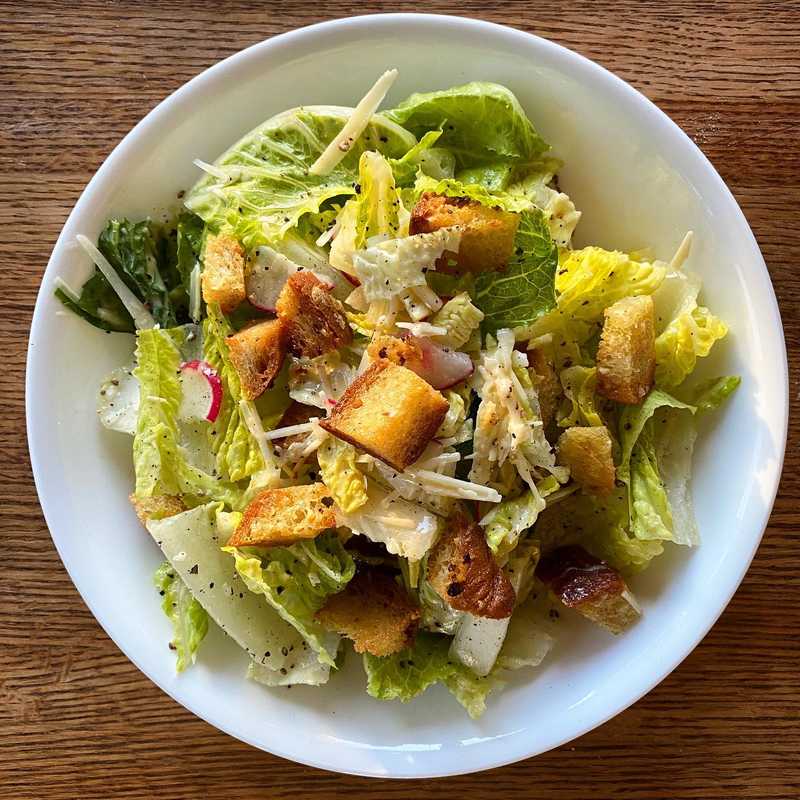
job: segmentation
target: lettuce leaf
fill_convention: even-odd
[[[564,389],[566,403],[569,407],[558,420],[558,426],[563,427],[571,427],[576,425],[589,426],[600,426],[604,424],[603,420],[597,410],[595,400],[595,389],[597,377],[597,371],[595,367],[591,368],[577,365],[562,370],[559,377]]]
[[[316,452],[322,481],[329,489],[338,507],[345,513],[351,513],[368,502],[366,478],[357,467],[355,461],[357,453],[352,445],[334,437],[328,437],[319,447]]]
[[[332,106],[308,106],[290,110],[269,119],[245,136],[217,159],[210,173],[204,176],[185,197],[185,205],[214,229],[227,228],[250,250],[259,245],[272,243],[296,226],[303,215],[317,213],[327,200],[355,195],[359,160],[363,151],[376,150],[389,157],[400,158],[416,144],[416,137],[379,114],[374,115],[364,132],[330,174],[319,176],[309,174],[308,169],[345,124],[351,110]]]
[[[460,292],[454,296],[443,305],[430,320],[430,325],[445,328],[447,333],[431,337],[435,342],[452,349],[459,349],[465,345],[479,328],[484,318],[484,313],[473,304],[468,293]]]
[[[169,648],[175,651],[177,660],[176,671],[181,672],[195,661],[197,650],[208,630],[208,614],[193,596],[168,560],[159,566],[154,575],[154,583],[162,598],[162,609],[172,623],[174,635]]]
[[[486,696],[500,684],[495,678],[479,678],[466,667],[450,659],[449,654],[450,638],[440,635],[420,631],[413,646],[391,656],[381,657],[364,654],[363,663],[367,678],[367,693],[375,699],[409,701],[437,682],[443,683],[474,720],[485,711]]]
[[[531,208],[531,203],[527,198],[520,196],[514,196],[500,190],[491,190],[480,184],[472,183],[465,183],[459,180],[449,178],[443,179],[436,179],[430,176],[421,174],[417,176],[414,186],[414,195],[417,199],[424,193],[431,193],[448,197],[466,197],[490,208],[499,208],[511,212],[520,212]]]
[[[503,273],[481,273],[475,279],[475,303],[485,315],[483,326],[486,331],[493,332],[503,328],[517,328],[529,325],[555,307],[554,280],[558,259],[557,249],[550,236],[544,215],[537,209],[521,212],[519,226],[515,239],[515,251]]]
[[[448,149],[434,147],[441,135],[441,130],[429,131],[422,136],[417,144],[399,159],[388,159],[398,186],[407,186],[412,185],[418,174],[430,176],[435,179],[452,178],[456,162]]]
[[[545,507],[545,501],[540,492],[526,491],[517,498],[504,501],[493,508],[481,521],[490,548],[496,557],[503,557],[515,548],[522,533],[534,525],[539,514]]]
[[[707,380],[695,386],[691,404],[695,406],[698,414],[718,409],[725,400],[737,389],[742,379],[738,376],[724,376]]]
[[[451,151],[455,157],[457,168],[464,169],[482,165],[507,163],[522,167],[535,163],[550,147],[538,134],[516,98],[510,90],[500,85],[486,82],[475,82],[441,91],[413,94],[394,109],[385,114],[388,118],[401,125],[419,137],[429,131],[442,130],[442,135],[436,144]]]
[[[355,568],[352,558],[343,547],[335,533],[328,533],[309,541],[302,541],[286,547],[262,548],[247,548],[225,547],[224,551],[234,554],[236,571],[252,593],[262,595],[284,620],[294,627],[317,654],[321,663],[334,666],[339,637],[329,633],[316,621],[315,616],[329,595],[340,592],[353,577]]]

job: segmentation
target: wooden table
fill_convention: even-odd
[[[800,550],[796,534],[800,521],[800,401],[800,6],[795,2],[597,2],[550,0],[546,3],[485,1],[372,3],[340,2],[329,8],[338,15],[391,10],[463,13],[510,24],[560,42],[608,67],[654,100],[703,148],[736,195],[763,250],[781,306],[789,351],[794,412],[782,487],[762,547],[733,602],[700,647],[660,686],[618,718],[567,746],[527,762],[476,776],[407,784],[342,777],[298,766],[250,748],[209,727],[158,690],[119,652],[86,609],[58,559],[39,510],[25,443],[23,400],[27,333],[40,278],[58,233],[85,184],[121,137],[155,104],[201,70],[245,46],[285,30],[321,20],[321,2],[194,2],[144,0],[140,2],[0,3],[0,394],[9,405],[0,418],[0,537],[0,798],[169,798],[340,797],[415,797],[495,796],[576,800],[611,798],[800,799]]]

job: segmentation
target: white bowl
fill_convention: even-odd
[[[541,753],[584,733],[623,710],[664,678],[699,642],[727,604],[746,571],[766,525],[779,480],[786,435],[788,398],[787,365],[780,316],[765,265],[744,216],[715,170],[683,132],[641,94],[595,64],[555,44],[518,31],[479,21],[430,15],[384,15],[329,22],[276,37],[233,56],[197,77],[157,107],[122,141],[90,182],[64,227],[45,274],[33,319],[27,374],[27,416],[31,458],[41,503],[58,551],[82,597],[113,640],[146,675],[180,703],[215,726],[259,748],[310,765],[354,774],[401,777],[439,776],[481,770]],[[176,205],[176,193],[198,178],[192,158],[211,160],[257,123],[288,107],[316,103],[353,104],[381,71],[394,65],[401,74],[388,99],[389,106],[413,91],[437,89],[475,79],[504,83],[516,93],[538,129],[566,162],[561,182],[584,214],[577,241],[625,249],[649,245],[667,259],[689,228],[697,235],[689,267],[703,275],[708,302],[730,324],[731,333],[704,369],[743,376],[741,388],[701,437],[695,460],[694,497],[704,544],[694,551],[673,549],[632,584],[644,603],[644,619],[618,639],[566,614],[557,648],[540,671],[520,672],[503,692],[491,697],[485,717],[474,723],[445,691],[435,688],[406,706],[369,699],[357,657],[327,687],[269,690],[244,679],[246,656],[217,630],[211,632],[195,667],[176,677],[168,627],[150,578],[161,557],[126,501],[133,482],[129,438],[103,431],[95,417],[95,386],[131,355],[132,337],[103,334],[61,310],[52,293],[58,274],[77,286],[90,267],[71,243],[78,232],[94,237],[110,215],[145,216]]]

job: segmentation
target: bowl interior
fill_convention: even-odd
[[[125,653],[152,679],[182,704],[222,729],[268,751],[328,769],[374,775],[427,776],[478,770],[542,752],[593,727],[634,701],[668,673],[703,636],[734,592],[755,550],[773,500],[782,461],[787,401],[785,353],[776,303],[761,256],[741,212],[715,172],[689,140],[655,108],[625,84],[584,59],[538,38],[483,23],[441,17],[388,15],[326,24],[268,41],[224,62],[190,83],[148,116],[111,156],[87,189],[64,229],[45,276],[32,331],[28,377],[29,436],[37,485],[52,535],[73,580],[97,618]],[[445,692],[436,688],[408,705],[384,704],[367,697],[357,656],[323,689],[267,690],[244,679],[246,656],[214,629],[194,668],[176,678],[168,628],[150,577],[161,556],[127,505],[132,483],[129,438],[102,430],[95,417],[95,386],[112,369],[131,357],[133,337],[102,334],[62,311],[51,295],[57,274],[76,286],[90,267],[72,243],[77,232],[96,236],[108,215],[153,216],[177,205],[176,194],[196,180],[193,157],[211,161],[235,139],[269,116],[288,107],[316,103],[353,104],[381,71],[394,65],[401,74],[387,101],[390,105],[410,93],[481,79],[508,84],[565,164],[561,183],[583,213],[576,241],[626,249],[652,246],[659,257],[668,258],[689,228],[697,234],[689,267],[703,275],[706,299],[731,326],[731,334],[703,370],[743,375],[743,386],[700,439],[695,462],[694,496],[703,545],[694,552],[672,550],[632,584],[644,602],[645,618],[624,636],[613,638],[568,614],[562,616],[560,641],[542,669],[516,674],[506,690],[492,697],[485,717],[473,723]]]

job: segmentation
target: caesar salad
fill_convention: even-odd
[[[61,280],[55,294],[67,308],[101,330],[135,335],[131,360],[110,374],[98,391],[98,415],[105,428],[131,436],[134,474],[130,503],[165,558],[153,576],[155,598],[172,624],[171,648],[179,672],[195,663],[210,625],[218,625],[249,657],[248,677],[271,687],[327,684],[350,648],[360,655],[371,697],[407,701],[439,682],[476,718],[511,671],[539,666],[557,642],[559,620],[565,613],[620,635],[644,613],[628,582],[670,546],[695,547],[700,539],[691,504],[691,460],[698,417],[718,408],[740,383],[735,375],[697,381],[694,368],[727,333],[727,325],[700,302],[700,280],[685,268],[693,235],[675,231],[676,252],[666,262],[645,248],[633,252],[572,244],[581,214],[557,181],[561,165],[509,89],[487,81],[412,95],[389,110],[378,111],[398,73],[387,71],[354,108],[303,105],[269,118],[211,163],[195,159],[202,176],[182,197],[181,211],[169,221],[110,219],[95,241],[78,236],[95,269],[79,289]]]

